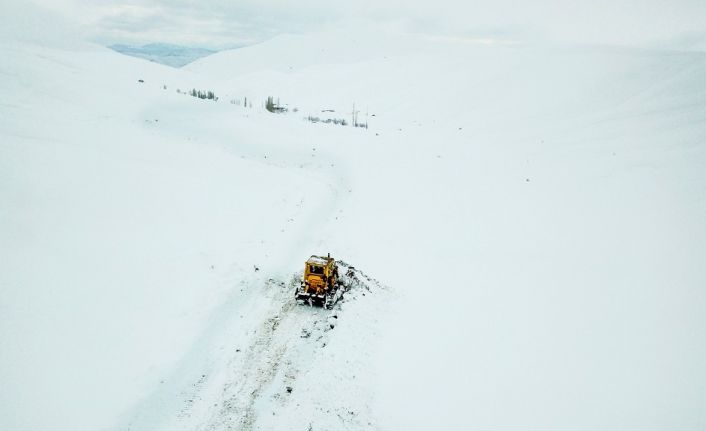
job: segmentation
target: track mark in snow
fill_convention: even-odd
[[[386,290],[374,280],[353,269],[346,281],[351,287],[342,303],[337,304],[332,310],[296,304],[293,294],[298,282],[298,277],[287,283],[270,279],[265,283],[263,300],[268,302],[260,322],[250,331],[247,344],[237,349],[224,364],[225,371],[204,390],[212,396],[198,396],[197,399],[210,404],[204,423],[191,423],[191,427],[208,431],[233,430],[278,429],[293,419],[286,412],[299,410],[303,404],[316,410],[298,419],[316,422],[325,417],[327,421],[333,421],[344,428],[372,422],[370,414],[358,412],[341,405],[325,396],[312,394],[312,386],[324,386],[324,391],[335,391],[342,376],[334,370],[338,365],[329,362],[332,352],[328,352],[327,346],[336,339],[340,321],[349,320],[349,329],[357,331],[356,324],[347,314],[347,309],[362,301],[361,308],[374,310],[378,301],[370,294]],[[347,349],[345,353],[334,353],[334,357],[345,358],[345,362],[362,360]],[[356,340],[351,340],[353,350],[365,351],[366,345],[355,346]],[[179,424],[189,429],[190,419]],[[347,344],[347,340],[338,340],[338,346]],[[289,416],[287,420],[279,419],[277,415]],[[349,268],[347,264],[340,263],[344,270]]]

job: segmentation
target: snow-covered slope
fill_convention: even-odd
[[[706,92],[701,84],[706,74],[706,57],[700,53],[659,52],[599,47],[552,47],[450,42],[384,34],[362,42],[334,35],[284,37],[263,45],[215,55],[189,66],[203,76],[226,77],[230,71],[242,72],[226,82],[238,93],[251,91],[278,96],[305,115],[336,108],[336,115],[347,116],[353,104],[372,113],[369,129],[352,138],[342,132],[336,140],[349,165],[353,196],[342,225],[329,235],[333,245],[401,291],[405,299],[395,306],[383,339],[384,348],[375,358],[380,378],[375,387],[377,421],[386,429],[474,428],[483,429],[663,429],[697,429],[703,426],[705,336],[706,282],[706,211],[703,167],[706,160]],[[308,60],[285,68],[301,53]],[[272,63],[248,69],[255,59]],[[336,48],[350,56],[339,61]],[[312,143],[322,139],[307,131]]]
[[[417,36],[368,32],[365,37],[339,33],[280,37],[260,45],[216,54],[178,71],[94,48],[59,50],[15,41],[3,42],[0,118],[0,306],[3,318],[0,327],[0,429],[615,429],[700,429],[705,426],[706,338],[706,173],[706,58],[703,54],[590,47],[548,47],[431,39]],[[332,312],[294,307],[290,280],[308,254],[329,252],[377,278]],[[309,123],[304,116],[351,118],[353,102],[369,129]],[[258,106],[271,94],[290,106],[288,114],[272,115]],[[218,102],[201,100],[176,92],[177,88],[215,91]],[[252,100],[254,108],[227,102]]]
[[[4,45],[3,81],[1,182],[2,208],[1,250],[2,322],[0,328],[2,375],[2,429],[48,429],[105,429],[120,423],[119,418],[170,373],[194,343],[204,338],[204,331],[236,313],[224,304],[238,303],[243,290],[238,281],[254,279],[246,292],[281,270],[290,275],[294,245],[307,244],[317,236],[301,237],[303,223],[309,223],[314,211],[325,214],[336,189],[312,169],[286,168],[298,160],[273,151],[254,134],[234,153],[237,139],[226,131],[244,118],[228,106],[177,94],[171,83],[177,78],[169,69],[106,51],[67,52],[26,45]],[[178,82],[198,87],[198,81],[183,73]],[[307,191],[311,183],[320,184],[315,195]],[[310,163],[307,154],[298,163]]]

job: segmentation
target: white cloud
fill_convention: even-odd
[[[706,30],[706,2],[699,0],[605,0],[579,1],[539,0],[522,2],[510,0],[439,0],[435,1],[361,0],[350,2],[327,0],[301,0],[296,2],[281,0],[207,0],[201,1],[179,0],[135,0],[119,3],[103,0],[36,0],[41,4],[60,12],[88,28],[95,39],[104,43],[128,41],[135,42],[167,41],[216,47],[256,42],[280,33],[309,31],[351,20],[375,22],[401,22],[408,30],[441,35],[480,38],[487,37],[564,42],[641,45],[659,44],[666,47],[683,47],[694,46],[694,40],[703,41]]]

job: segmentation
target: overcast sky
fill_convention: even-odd
[[[282,33],[296,33],[316,31],[328,26],[349,25],[353,22],[395,26],[408,31],[451,36],[518,40],[620,44],[706,50],[706,0],[536,0],[532,1],[508,0],[423,0],[361,0],[353,1],[319,0],[201,0],[134,0],[123,2],[100,0],[31,0],[39,5],[50,9],[79,24],[90,38],[103,44],[165,42],[217,48],[255,43]]]

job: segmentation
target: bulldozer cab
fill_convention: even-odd
[[[305,265],[305,272],[304,277],[306,281],[312,276],[317,276],[321,278],[327,278],[333,276],[335,262],[333,258],[327,257],[315,256],[311,256],[307,261]]]

